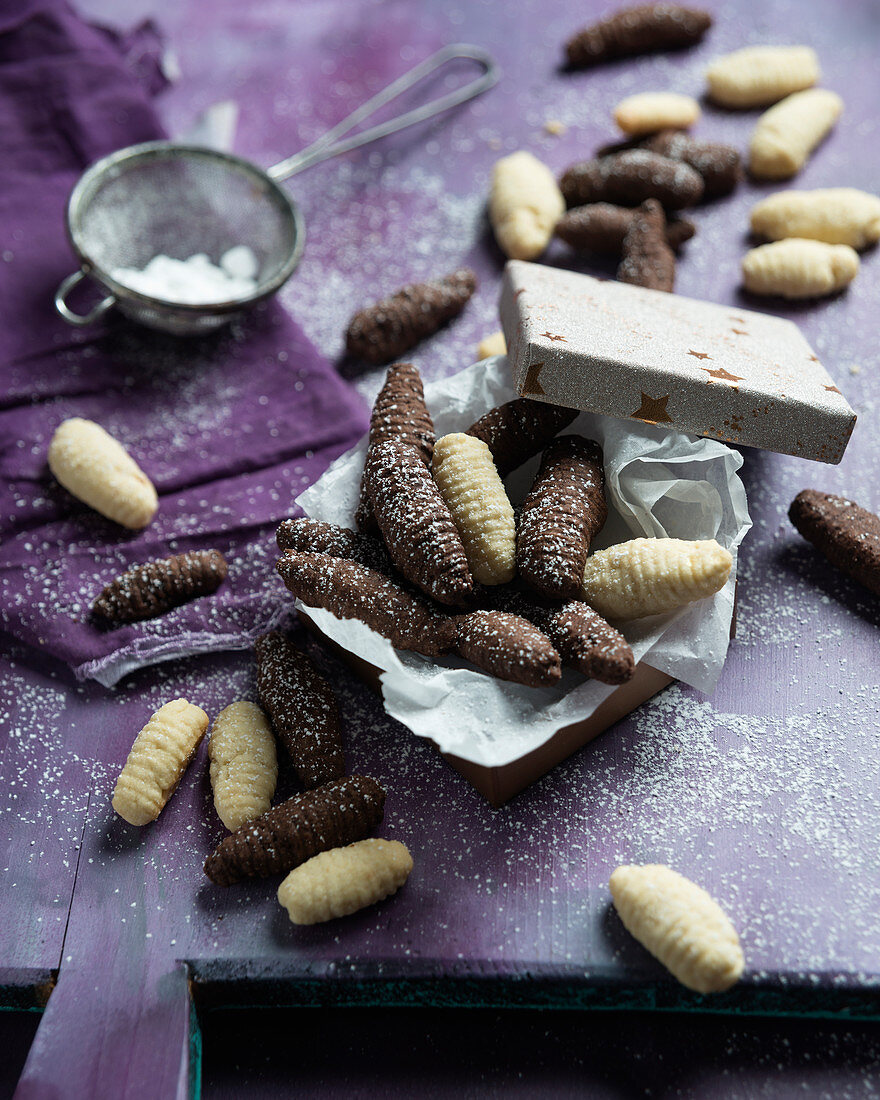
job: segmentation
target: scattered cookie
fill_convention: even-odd
[[[557,223],[554,231],[555,235],[577,251],[591,252],[611,256],[620,256],[624,239],[636,216],[636,210],[608,203],[600,202],[573,208],[565,213]],[[694,236],[697,227],[688,219],[666,220],[666,240],[671,248],[676,249]]]
[[[291,922],[298,925],[311,925],[348,915],[382,900],[397,891],[406,881],[413,867],[413,860],[407,848],[401,842],[370,838],[343,847],[321,852],[290,872],[279,887],[277,894],[280,904],[287,909]]]
[[[577,68],[591,66],[610,60],[691,46],[699,42],[712,24],[712,16],[707,12],[670,3],[659,2],[620,9],[582,30],[568,40],[565,46],[568,65]]]
[[[551,239],[554,225],[565,209],[565,203],[553,175],[545,165],[527,151],[520,151],[498,160],[493,169],[489,203],[489,217],[497,243],[507,257],[524,260],[533,260],[543,253]]]
[[[477,359],[481,360],[498,355],[506,355],[507,349],[505,337],[503,331],[498,331],[481,340],[477,348]]]
[[[445,277],[418,284],[407,285],[391,296],[354,314],[347,329],[346,345],[348,353],[375,364],[386,363],[402,355],[460,313],[476,290],[476,279],[472,271],[462,268]]]
[[[129,529],[141,529],[150,523],[158,508],[158,499],[155,487],[119,442],[93,421],[76,417],[62,422],[54,432],[48,451],[48,465],[53,475],[67,491],[105,517]]]
[[[585,568],[581,597],[604,617],[612,620],[625,621],[668,612],[691,602],[712,596],[725,585],[732,566],[731,554],[714,540],[691,541],[669,538],[639,538],[601,550],[590,557]]]
[[[323,851],[352,843],[363,838],[381,823],[386,795],[382,787],[370,777],[351,776],[332,781],[319,788],[299,794],[271,809],[260,817],[245,824],[223,840],[207,858],[204,867],[205,874],[217,885],[228,886],[250,877],[265,877],[286,873]]]
[[[263,706],[269,715],[276,733],[288,752],[301,783],[309,790],[346,774],[340,720],[336,700],[331,686],[317,669],[311,659],[280,632],[273,631],[258,637],[254,645],[257,665],[257,688]]]
[[[803,238],[816,240],[831,244],[842,244],[860,250],[875,244],[880,238],[880,197],[852,188],[832,188],[809,191],[787,191],[777,192],[756,204],[751,211],[750,226],[753,233],[771,240],[790,238]]]
[[[325,553],[337,558],[352,560],[384,574],[391,572],[391,563],[384,545],[379,539],[332,524],[307,517],[283,520],[276,531],[276,542],[281,551],[290,550],[309,553]]]
[[[208,727],[208,715],[200,708],[181,698],[167,703],[158,709],[138,734],[116,783],[112,801],[113,810],[131,825],[142,826],[156,819],[177,787]]]
[[[665,129],[686,129],[699,119],[701,113],[699,103],[690,96],[672,92],[643,92],[629,96],[618,103],[613,112],[614,119],[620,129],[628,135],[637,136],[655,133]]]
[[[696,204],[703,197],[704,187],[701,176],[683,161],[673,160],[646,149],[637,148],[628,151],[571,165],[560,179],[560,188],[569,207],[604,201],[629,206],[637,205],[649,198],[655,198],[668,210],[676,210]]]
[[[725,991],[738,981],[744,969],[744,957],[735,928],[722,909],[706,891],[669,867],[651,864],[643,866],[619,866],[612,875],[609,884],[615,908],[628,932],[665,966],[675,978],[688,988],[704,994]]]
[[[442,604],[465,605],[473,595],[473,582],[462,540],[438,487],[415,447],[389,439],[369,450],[364,472],[364,480],[378,524],[394,565],[407,579]]]
[[[268,719],[261,709],[251,702],[239,701],[226,707],[215,719],[208,744],[211,782],[215,808],[224,826],[232,832],[247,822],[262,815],[270,808],[275,792],[278,771],[275,741]]]
[[[467,429],[466,433],[485,442],[491,452],[499,475],[503,478],[543,449],[559,431],[568,426],[578,415],[578,411],[547,403],[534,401],[527,398],[518,398],[490,410]]]
[[[773,180],[786,179],[795,175],[804,165],[810,154],[827,135],[843,110],[843,100],[835,93],[825,89],[810,89],[789,96],[772,107],[759,118],[751,138],[749,171],[757,178]]]
[[[454,648],[457,653],[497,678],[534,687],[553,686],[561,677],[561,657],[546,635],[525,618],[495,610],[478,610],[455,618]]]
[[[184,553],[134,566],[105,587],[93,604],[92,611],[94,615],[111,625],[121,625],[154,618],[193,599],[215,592],[227,575],[227,564],[222,554],[216,549]]]
[[[538,473],[521,509],[516,540],[516,562],[520,575],[527,584],[548,598],[567,599],[574,597],[579,591],[591,541],[604,524],[608,513],[604,491],[604,473],[601,448],[594,442],[578,436],[563,436],[554,440],[544,452]]]
[[[858,274],[860,263],[858,254],[847,245],[833,245],[818,241],[798,238],[790,238],[759,246],[747,252],[742,261],[743,287],[752,293],[760,295],[775,295],[790,299],[803,299],[829,295],[844,289]]]
[[[753,46],[740,49],[715,60],[706,71],[709,96],[715,102],[728,108],[748,108],[768,106],[795,92],[810,88],[817,83],[821,75],[817,56],[811,48],[803,46]]]
[[[666,221],[662,206],[656,199],[645,200],[635,212],[632,222],[623,241],[622,256],[616,275],[617,281],[670,293],[674,290],[675,270],[675,255],[666,239]]]
[[[476,437],[462,433],[451,433],[438,440],[435,447],[432,468],[434,478],[461,537],[471,574],[478,583],[489,585],[503,584],[512,580],[516,570],[516,527],[513,509],[487,444]]]
[[[686,163],[701,175],[704,186],[703,199],[711,199],[721,197],[733,191],[743,177],[740,152],[728,144],[703,140],[675,130],[665,130],[644,141],[644,147],[663,156]]]
[[[847,498],[808,489],[799,493],[790,507],[788,515],[798,532],[835,566],[874,593],[880,596],[880,518]]]

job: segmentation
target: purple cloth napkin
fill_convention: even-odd
[[[64,232],[64,209],[69,191],[86,165],[115,148],[162,136],[149,96],[161,85],[153,31],[123,38],[82,23],[64,3],[30,0],[0,16],[0,130],[6,143],[0,169],[0,292],[5,324],[0,332],[0,622],[9,633],[68,662],[80,678],[92,677],[108,685],[137,667],[179,655],[248,646],[258,633],[286,619],[292,606],[274,570],[274,526],[292,511],[294,498],[366,429],[367,417],[360,401],[279,305],[270,302],[212,338],[173,339],[112,318],[102,330],[79,333],[56,317],[51,299],[56,286],[77,265]],[[158,488],[161,506],[153,522],[142,532],[128,532],[84,506],[55,483],[46,465],[47,446],[58,423],[71,415],[95,419],[125,446]],[[218,592],[148,622],[106,631],[89,622],[90,605],[106,583],[135,563],[191,549],[214,547],[226,554],[230,574]],[[136,44],[137,65],[127,63],[126,49]]]

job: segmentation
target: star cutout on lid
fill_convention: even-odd
[[[514,294],[514,300],[518,299],[519,296],[525,292],[525,288],[519,288]]]
[[[672,423],[672,419],[668,414],[666,408],[670,395],[654,398],[650,397],[644,391],[640,391],[642,400],[640,408],[630,414],[631,418],[639,419],[651,423]]]
[[[744,329],[732,328],[731,330],[734,334],[747,336],[748,332]]]
[[[688,354],[696,358],[703,360],[713,358],[707,354],[689,349]]]
[[[548,338],[551,341],[560,341],[567,342],[565,337],[559,335],[551,334],[549,331],[541,333],[541,336]]]
[[[832,385],[830,386],[825,386],[824,388],[826,391],[841,394],[841,392],[836,386]]]
[[[707,372],[711,379],[716,379],[734,382],[743,380],[743,376],[736,376],[729,372],[723,368],[714,369],[706,368],[699,368]]]
[[[532,363],[528,368],[524,384],[521,393],[524,395],[546,395],[539,381],[540,372],[544,365],[544,362]]]
[[[817,356],[813,355],[810,355],[808,361],[816,362],[820,362]]]

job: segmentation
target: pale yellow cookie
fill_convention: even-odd
[[[773,240],[795,237],[817,240],[830,244],[844,244],[856,249],[863,249],[880,241],[880,197],[854,188],[831,188],[809,191],[782,191],[771,195],[754,206],[749,217],[752,233]]]
[[[372,838],[359,841],[344,847],[327,850],[313,857],[290,872],[278,888],[277,896],[281,905],[287,909],[292,923],[300,925],[314,924],[350,914],[379,901],[397,891],[406,881],[413,867],[413,861],[407,848],[401,842]]]
[[[813,298],[834,293],[846,287],[858,273],[860,263],[858,254],[848,245],[831,245],[820,241],[797,238],[790,238],[759,246],[749,251],[742,260],[743,286],[751,292],[762,295],[776,295],[791,299]]]
[[[112,805],[117,814],[133,825],[144,825],[156,819],[176,788],[208,727],[209,719],[202,709],[181,698],[168,703],[157,710],[137,736],[116,784]]]
[[[261,709],[251,702],[239,701],[226,707],[214,721],[209,742],[210,775],[216,811],[226,828],[233,832],[246,822],[259,817],[269,809],[275,792],[278,771],[275,740],[269,721]]]
[[[514,512],[488,446],[481,440],[463,433],[452,433],[436,441],[433,455],[432,472],[461,537],[471,574],[478,583],[490,585],[502,584],[512,580],[515,572],[516,533]]]
[[[619,102],[613,113],[615,121],[624,133],[635,136],[652,133],[665,129],[683,129],[689,127],[699,119],[701,112],[697,101],[689,96],[671,92],[645,92],[632,95]]]
[[[489,215],[498,245],[508,257],[523,260],[534,260],[544,251],[550,240],[556,223],[565,211],[566,205],[555,179],[549,169],[529,152],[519,151],[498,161],[494,166],[489,199]]]
[[[843,110],[843,100],[835,93],[825,89],[810,89],[789,96],[772,107],[759,118],[751,138],[749,168],[753,176],[762,179],[786,179],[792,177],[802,168],[810,154],[829,132]]]
[[[477,350],[477,359],[480,360],[498,355],[506,355],[507,349],[505,337],[503,331],[498,331],[480,341]]]
[[[690,541],[668,538],[657,539],[639,538],[601,550],[587,559],[581,597],[604,618],[622,621],[668,612],[691,602],[711,596],[725,585],[732,567],[732,555],[714,540]]]
[[[610,888],[615,907],[626,929],[685,986],[701,993],[719,992],[730,988],[741,977],[744,967],[744,957],[736,930],[721,908],[704,889],[668,867],[656,864],[641,866],[619,866],[610,877]]]
[[[106,517],[128,528],[137,529],[145,527],[152,519],[158,507],[157,493],[153,485],[121,445],[95,422],[77,417],[63,421],[55,431],[48,450],[49,468],[58,481],[73,495]]]
[[[706,71],[709,96],[715,102],[728,108],[748,108],[768,106],[793,93],[813,87],[821,77],[818,59],[814,50],[805,46],[765,46],[744,47],[715,60]]]

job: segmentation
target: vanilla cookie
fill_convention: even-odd
[[[413,867],[413,860],[407,848],[401,842],[371,838],[320,853],[291,871],[279,887],[277,894],[280,904],[287,909],[292,924],[309,925],[348,915],[376,903],[394,893],[405,883]]]
[[[250,702],[240,701],[226,707],[215,719],[208,744],[211,780],[215,809],[226,828],[233,832],[246,822],[260,816],[269,809],[274,796],[278,772],[275,740],[267,717],[259,707]]]
[[[481,340],[477,348],[477,359],[481,360],[498,355],[506,355],[507,351],[507,347],[505,337],[503,331],[497,331]]]
[[[669,538],[639,538],[601,550],[588,559],[585,569],[581,597],[605,618],[622,621],[668,612],[694,601],[712,596],[725,585],[732,567],[732,556],[714,540],[691,541]]]
[[[489,217],[499,247],[510,259],[535,260],[546,248],[552,235],[555,223],[565,210],[565,202],[550,170],[529,152],[519,151],[498,161],[494,166],[489,199]]]
[[[860,265],[858,254],[847,245],[831,245],[820,241],[797,238],[790,238],[759,246],[749,251],[742,259],[743,287],[752,293],[762,295],[775,295],[791,299],[802,299],[824,296],[838,292],[847,286],[857,275]]]
[[[827,135],[843,110],[843,101],[839,95],[826,89],[810,89],[789,96],[772,107],[759,118],[750,141],[750,171],[755,178],[773,180],[791,178],[803,167],[810,154]]]
[[[614,905],[626,929],[686,987],[704,994],[726,990],[738,981],[744,969],[744,957],[736,931],[723,910],[706,891],[669,867],[655,864],[642,866],[619,866],[610,877],[610,888]]]
[[[200,708],[181,698],[167,703],[157,710],[137,736],[117,781],[112,799],[112,806],[116,813],[130,824],[142,826],[156,819],[174,792],[208,727],[208,715]]]
[[[68,492],[104,516],[130,529],[141,529],[150,523],[158,508],[158,498],[154,486],[122,446],[99,425],[91,420],[75,417],[62,422],[55,431],[48,450],[48,465],[54,476]]]
[[[462,540],[472,576],[479,583],[493,585],[509,582],[513,578],[516,567],[516,527],[513,509],[486,442],[464,433],[451,433],[439,439],[435,446],[432,467],[433,476],[448,507]]]
[[[807,238],[833,244],[847,245],[859,251],[880,241],[880,197],[852,188],[830,188],[810,191],[787,191],[777,192],[756,204],[751,211],[750,226],[753,233],[771,240],[781,240],[787,238]]]
[[[768,106],[793,93],[810,88],[817,83],[821,76],[818,59],[814,50],[805,46],[776,46],[763,45],[743,48],[716,59],[706,71],[709,96],[714,102],[729,108],[748,108]]]
[[[698,102],[690,96],[672,92],[643,92],[626,97],[614,108],[613,117],[620,129],[628,135],[639,136],[657,132],[664,129],[686,129],[699,119],[701,112]]]

